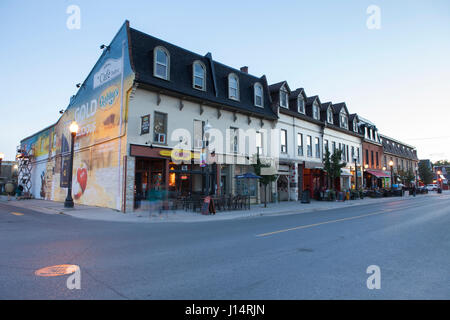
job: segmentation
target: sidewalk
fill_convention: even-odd
[[[404,197],[382,198],[366,198],[362,200],[355,200],[340,202],[316,201],[312,200],[310,204],[303,204],[299,201],[293,202],[269,203],[265,209],[263,204],[257,205],[252,205],[250,210],[243,210],[219,212],[215,215],[202,215],[198,213],[181,210],[173,211],[165,211],[161,214],[155,212],[151,214],[147,211],[140,211],[126,214],[112,209],[81,205],[77,205],[72,209],[65,208],[63,203],[45,200],[22,200],[18,201],[13,198],[8,202],[6,196],[0,196],[0,203],[36,211],[48,214],[62,214],[71,216],[77,218],[102,221],[123,222],[157,223],[164,222],[198,222],[224,220],[244,218],[260,216],[266,216],[296,214],[349,207],[378,203],[402,201],[435,196],[449,195],[450,191],[444,191],[442,195],[431,193],[427,195],[419,195],[415,198],[406,194]]]

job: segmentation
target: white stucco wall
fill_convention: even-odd
[[[185,129],[191,134],[191,148],[193,143],[194,124],[194,120],[208,121],[212,128],[217,130],[223,134],[223,144],[226,144],[226,134],[228,128],[233,127],[245,130],[253,129],[259,131],[272,130],[273,121],[267,120],[263,120],[263,126],[261,126],[261,119],[256,117],[250,117],[251,122],[249,125],[247,115],[236,113],[237,120],[235,122],[233,112],[222,110],[220,118],[218,116],[218,109],[207,105],[203,105],[203,113],[200,115],[200,104],[160,94],[160,105],[157,104],[158,98],[157,93],[143,89],[138,88],[135,93],[129,104],[128,119],[127,140],[128,144],[150,145],[151,143],[154,147],[169,148],[175,148],[179,142],[178,135],[174,135],[175,140],[172,140],[172,134],[178,129]],[[156,111],[167,114],[167,145],[159,144],[153,141],[154,113]],[[250,141],[249,145],[251,148],[244,150],[240,149],[237,155],[240,161],[246,160],[244,156],[256,154],[256,148],[255,141]],[[141,135],[141,117],[150,114],[150,133]],[[270,149],[270,140],[266,134],[263,134],[267,149]],[[234,157],[235,155],[223,145],[224,149],[224,153]],[[180,102],[185,106],[180,111]]]

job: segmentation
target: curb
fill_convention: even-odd
[[[3,203],[8,206],[24,208],[46,214],[60,214],[73,217],[74,218],[97,221],[114,222],[141,223],[193,223],[217,221],[262,217],[278,216],[298,214],[318,212],[322,211],[367,205],[383,203],[394,201],[405,201],[414,199],[418,197],[402,196],[404,197],[381,198],[377,200],[384,200],[382,201],[373,201],[368,203],[356,200],[348,200],[339,206],[330,206],[319,208],[298,208],[275,212],[266,212],[260,211],[252,213],[237,215],[234,216],[230,215],[217,216],[205,219],[197,218],[188,217],[184,219],[176,220],[161,220],[153,221],[148,219],[136,220],[131,220],[127,219],[123,221],[120,220],[104,219],[92,217],[88,217],[77,215],[76,212],[66,211],[66,212],[60,209],[55,209],[45,208],[33,205],[30,206],[24,205],[18,201],[0,201],[0,203]],[[337,202],[330,202],[330,205],[335,203]]]

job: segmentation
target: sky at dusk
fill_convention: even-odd
[[[287,80],[291,89],[304,87],[308,96],[319,95],[321,101],[346,102],[350,113],[356,113],[376,124],[381,133],[417,147],[419,159],[450,159],[450,0],[420,1],[406,0],[388,1],[366,0],[328,1],[134,1],[35,1],[1,0],[0,5],[1,37],[0,64],[0,151],[6,155],[6,160],[13,160],[20,140],[56,122],[59,117],[59,110],[66,108],[72,95],[76,93],[76,83],[82,83],[101,54],[100,45],[109,43],[127,18],[132,27],[199,54],[210,52],[215,60],[235,68],[249,65],[249,72],[257,77],[266,74],[269,84]],[[69,30],[65,24],[69,16],[66,11],[70,5],[78,5],[81,11],[81,29]],[[370,15],[366,11],[371,4],[380,7],[381,29],[368,29],[366,22]]]

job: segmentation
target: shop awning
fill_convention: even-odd
[[[381,170],[368,170],[364,171],[378,178],[390,178],[390,174],[388,174],[385,172]]]
[[[341,176],[351,176],[353,175],[350,171],[349,169],[341,168]]]

